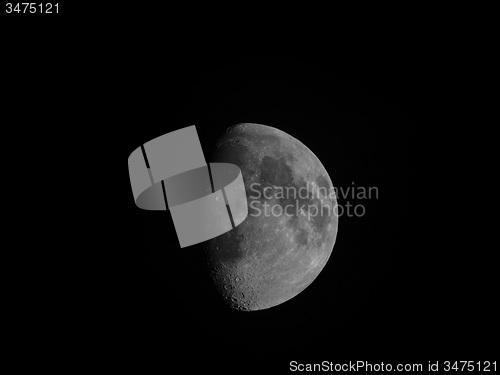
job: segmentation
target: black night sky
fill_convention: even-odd
[[[67,327],[63,336],[110,350],[101,356],[122,361],[122,353],[135,357],[144,351],[168,364],[188,357],[195,368],[239,369],[267,369],[286,372],[290,361],[397,360],[391,358],[422,358],[423,364],[435,358],[464,359],[459,356],[488,355],[485,341],[494,318],[488,303],[492,289],[491,273],[477,271],[477,261],[465,255],[465,244],[452,240],[459,230],[450,223],[457,217],[445,208],[449,203],[445,166],[453,147],[444,140],[449,134],[449,125],[443,118],[447,97],[448,51],[436,40],[418,35],[334,27],[325,17],[265,18],[260,23],[242,15],[225,19],[194,17],[184,23],[172,16],[165,22],[119,17],[97,17],[94,25],[79,18],[72,27],[67,18],[45,32],[3,33],[10,68],[26,72],[8,88],[10,98],[36,103],[41,112],[18,116],[19,124],[34,123],[31,141],[53,145],[50,157],[64,174],[70,190],[62,189],[63,202],[57,202],[57,212],[63,213],[78,191],[79,207],[72,224],[58,216],[64,239],[54,252],[55,268],[63,274],[44,303],[49,310],[60,304],[66,306],[65,312],[48,316]],[[379,199],[356,201],[367,208],[364,217],[341,217],[334,250],[322,273],[304,292],[280,306],[256,312],[232,311],[211,287],[200,245],[180,250],[170,215],[166,212],[147,212],[134,207],[126,160],[135,148],[161,134],[195,124],[208,162],[215,140],[230,126],[242,122],[259,123],[279,128],[303,142],[321,160],[336,187],[377,186]],[[25,75],[29,66],[44,74]]]

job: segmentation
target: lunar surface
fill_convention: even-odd
[[[326,264],[331,254],[337,234],[338,220],[335,207],[336,201],[330,177],[319,160],[308,148],[295,138],[275,128],[257,124],[239,124],[229,129],[217,143],[211,161],[234,163],[240,167],[245,184],[248,206],[248,216],[245,221],[234,229],[207,242],[206,247],[211,275],[220,294],[237,310],[262,310],[281,304],[299,294],[314,281]]]

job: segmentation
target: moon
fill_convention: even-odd
[[[248,311],[267,309],[283,303],[298,295],[313,282],[325,266],[333,250],[338,228],[337,202],[331,179],[321,162],[307,147],[294,137],[278,129],[264,125],[244,123],[230,128],[217,142],[211,161],[234,163],[240,167],[245,185],[248,207],[248,215],[245,221],[232,230],[207,242],[205,246],[210,273],[217,289],[233,309]]]

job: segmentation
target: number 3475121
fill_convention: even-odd
[[[53,13],[57,14],[59,10],[58,3],[6,3],[6,10],[5,8],[6,13],[29,13],[48,14]]]

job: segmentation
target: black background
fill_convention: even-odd
[[[264,11],[254,19],[244,10],[232,15],[176,17],[173,9],[166,19],[143,10],[137,16],[129,8],[114,13],[96,12],[93,18],[71,15],[41,32],[31,28],[3,33],[10,85],[6,90],[13,103],[14,122],[30,130],[30,147],[43,160],[36,166],[38,182],[63,172],[67,186],[58,189],[59,199],[35,200],[38,213],[52,230],[38,228],[53,250],[41,259],[50,266],[42,278],[52,287],[32,289],[33,298],[45,290],[40,302],[53,324],[64,326],[64,339],[80,341],[89,358],[113,359],[122,364],[144,352],[163,360],[166,368],[172,363],[233,370],[264,367],[286,371],[290,360],[302,362],[422,358],[424,362],[445,355],[487,355],[493,315],[491,304],[493,276],[488,269],[488,258],[461,239],[465,218],[455,191],[461,180],[447,175],[453,167],[456,142],[450,141],[458,123],[449,119],[449,111],[460,111],[452,105],[454,51],[447,38],[399,29],[338,24],[339,16],[320,12],[272,15]],[[377,186],[379,198],[363,202],[367,214],[360,218],[340,217],[338,237],[330,260],[320,275],[304,292],[278,307],[256,312],[237,312],[229,309],[213,290],[208,279],[200,245],[180,250],[169,213],[140,211],[135,207],[130,189],[126,159],[136,147],[159,135],[195,124],[208,162],[214,141],[229,126],[242,122],[262,123],[283,130],[303,142],[320,158],[336,187]]]

